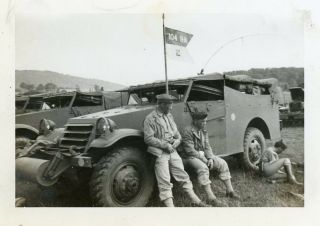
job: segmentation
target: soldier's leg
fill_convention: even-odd
[[[281,159],[268,163],[264,163],[263,166],[263,175],[267,177],[270,177],[277,173],[285,164],[286,160],[284,157],[283,159]]]
[[[172,175],[178,183],[180,183],[182,187],[189,197],[191,199],[192,203],[199,204],[197,203],[201,203],[201,201],[198,196],[194,193],[193,187],[188,174],[187,173],[184,169],[183,163],[181,157],[176,153],[178,152],[171,153],[171,157],[169,161],[170,169]]]
[[[159,190],[159,196],[161,201],[163,201],[166,206],[173,206],[172,185],[170,181],[169,161],[170,155],[171,154],[166,153],[162,153],[161,157],[157,157],[154,168],[155,168],[155,173]]]
[[[228,165],[225,160],[217,156],[214,156],[213,161],[213,170],[217,170],[218,171],[220,180],[222,180],[226,188],[226,195],[230,197],[239,199],[240,197],[239,195],[235,193],[231,182],[231,177]]]
[[[199,159],[197,158],[187,158],[182,160],[185,168],[188,172],[192,172],[196,173],[198,182],[202,187],[205,191],[209,200],[213,200],[217,198],[216,197],[213,192],[211,188],[211,182],[209,178],[209,170],[206,164]]]
[[[270,163],[264,163],[263,168],[263,172],[265,176],[270,177],[277,173],[279,169],[281,169],[283,165],[284,167],[284,168],[287,174],[288,181],[291,183],[299,185],[303,185],[301,183],[297,182],[295,177],[292,171],[291,163],[290,159],[286,158],[281,158],[283,159],[280,159]]]

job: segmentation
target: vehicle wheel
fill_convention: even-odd
[[[16,148],[15,146],[16,153],[16,157],[20,155],[20,153],[22,153],[24,149],[30,146],[31,146],[31,139],[30,139],[26,137],[16,137],[15,142]]]
[[[259,170],[259,164],[262,154],[262,153],[265,148],[265,140],[264,136],[260,130],[256,128],[250,127],[246,130],[244,138],[244,147],[243,160],[244,166],[248,169],[254,170],[255,171]]]
[[[154,172],[148,163],[146,154],[133,147],[121,147],[113,150],[112,152],[101,158],[95,168],[91,177],[90,186],[91,195],[95,206],[125,207],[134,206],[145,206],[147,203],[152,193],[154,184]]]

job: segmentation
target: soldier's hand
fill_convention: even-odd
[[[169,145],[167,150],[168,150],[169,153],[173,153],[175,150],[172,145]]]
[[[211,170],[213,167],[213,159],[209,159],[207,163],[208,168]]]
[[[199,151],[199,156],[200,158],[204,158],[205,156],[205,155],[203,151]]]
[[[174,140],[174,141],[172,145],[172,146],[175,150],[180,144],[180,141],[181,140],[178,139]]]

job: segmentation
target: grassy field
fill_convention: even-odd
[[[277,183],[273,184],[253,173],[244,171],[241,167],[236,158],[228,156],[227,160],[231,172],[234,189],[241,195],[241,200],[230,200],[225,197],[225,190],[223,185],[216,175],[211,176],[213,189],[218,199],[226,203],[231,207],[304,207],[304,200],[290,193],[304,194],[304,188],[285,183]],[[48,190],[44,192],[39,189],[35,184],[20,180],[16,182],[16,197],[22,196],[27,199],[26,206],[49,207],[90,207],[91,205],[88,188],[79,189],[76,191],[65,189],[57,194],[56,192]],[[304,182],[304,127],[290,127],[282,129],[282,135],[284,142],[288,145],[288,149],[279,157],[289,157],[293,162],[297,163],[294,167],[294,171],[298,181]],[[177,184],[174,184],[173,192],[176,206],[190,206],[189,200],[183,194]],[[152,207],[157,207],[162,205],[158,198],[157,191],[155,191],[147,206]],[[205,201],[205,196],[203,192],[199,187],[193,177],[193,180],[196,193]]]

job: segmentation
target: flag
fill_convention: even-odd
[[[193,36],[193,35],[188,33],[173,29],[166,27],[165,28],[165,38],[167,50],[167,56],[175,60],[177,60],[187,62],[191,62],[193,61],[186,47],[190,41]]]

